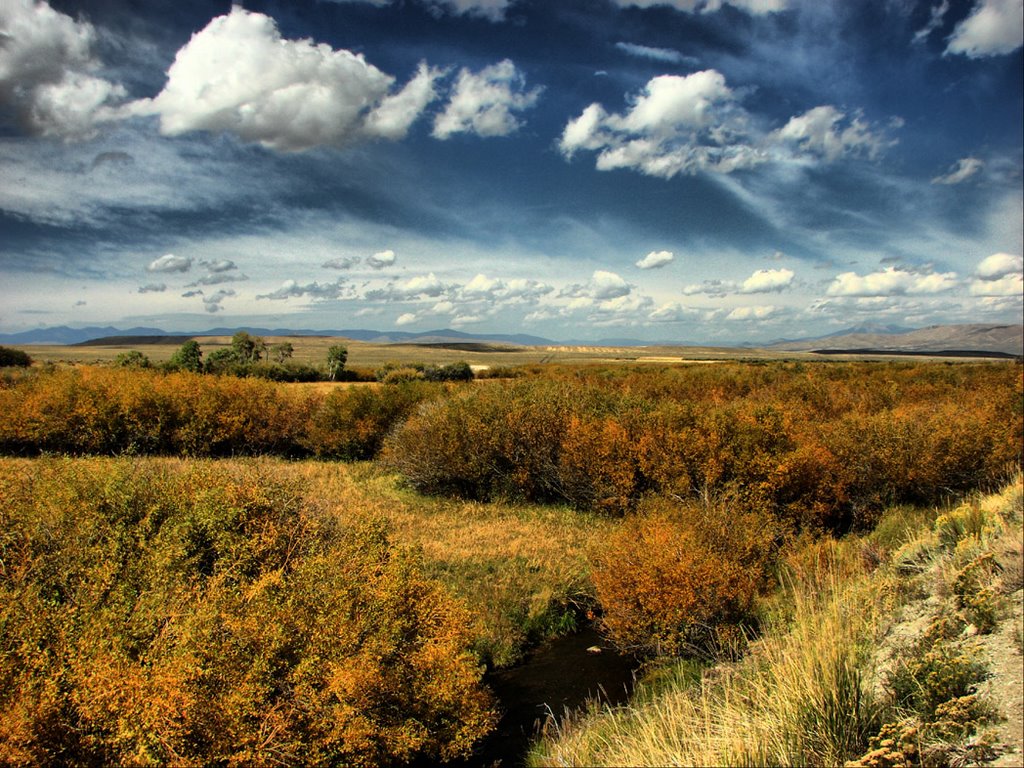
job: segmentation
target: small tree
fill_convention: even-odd
[[[22,350],[5,347],[0,346],[0,367],[5,367],[9,366],[16,367],[29,367],[32,361],[29,355]]]
[[[199,343],[192,339],[189,339],[173,354],[168,364],[175,369],[196,372],[201,372],[203,368],[202,357],[202,353]]]
[[[225,348],[220,348],[210,353],[205,361],[204,370],[209,373],[220,374],[226,372],[238,363],[238,359],[233,349]]]
[[[238,362],[247,365],[259,362],[266,350],[266,345],[263,339],[259,337],[255,337],[244,331],[238,331],[232,338],[231,344],[233,352]]]
[[[347,361],[347,347],[340,345],[336,345],[329,348],[327,354],[327,367],[330,380],[334,381],[343,370]]]
[[[275,363],[282,364],[293,357],[294,350],[293,345],[289,342],[284,342],[271,345],[269,349],[270,357]]]
[[[150,361],[146,355],[137,350],[131,350],[117,355],[115,359],[114,364],[119,367],[130,368],[149,368],[151,365]]]

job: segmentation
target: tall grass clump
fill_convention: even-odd
[[[427,577],[418,551],[392,546],[383,527],[371,520],[350,526],[304,501],[297,487],[277,481],[257,466],[93,461],[40,459],[0,476],[0,760],[5,764],[282,764],[319,763],[374,766],[422,758],[439,761],[466,755],[493,723],[490,698],[482,687],[465,608]]]

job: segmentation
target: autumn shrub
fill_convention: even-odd
[[[420,402],[440,395],[441,391],[438,387],[419,382],[408,382],[401,385],[387,388],[361,387],[334,390],[313,408],[305,434],[301,439],[303,446],[318,456],[357,460],[371,459],[379,452],[386,436],[395,426],[409,416]]]
[[[392,546],[382,525],[372,521],[345,528],[337,518],[305,504],[298,489],[271,478],[257,466],[229,471],[208,463],[137,465],[128,460],[73,461],[44,459],[0,477],[0,709],[0,762],[7,764],[335,764],[376,766],[422,758],[435,762],[465,755],[494,722],[489,697],[480,685],[465,609],[426,577],[419,553]]]
[[[770,517],[725,507],[675,504],[663,500],[647,504],[644,513],[628,518],[621,528],[614,532],[594,556],[592,576],[603,614],[602,625],[619,647],[644,653],[674,655],[712,652],[721,646],[743,640],[744,633],[754,627],[754,600],[770,583],[770,567],[775,557],[777,529]]]

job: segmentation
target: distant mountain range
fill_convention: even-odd
[[[1024,325],[965,324],[961,325],[937,325],[914,330],[884,326],[872,326],[852,328],[842,332],[812,339],[778,342],[766,348],[781,351],[862,352],[926,353],[954,352],[987,352],[1019,356],[1024,355]]]
[[[1024,325],[967,324],[963,325],[938,325],[920,329],[911,329],[893,325],[867,324],[818,337],[774,342],[766,345],[746,344],[733,346],[770,349],[776,351],[796,351],[924,353],[961,352],[1024,356]],[[525,334],[478,334],[446,329],[423,332],[381,331],[361,329],[327,330],[245,327],[252,334],[267,337],[300,336],[340,337],[363,342],[430,344],[461,342],[486,342],[527,346],[572,345],[601,346],[708,346],[688,341],[645,341],[621,338],[584,341],[557,341]],[[146,327],[122,329],[111,326],[76,328],[61,326],[10,334],[0,334],[0,344],[28,345],[39,344],[73,345],[115,337],[178,337],[182,339],[209,336],[232,336],[240,327],[220,327],[189,334]]]

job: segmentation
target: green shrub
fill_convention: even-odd
[[[6,347],[0,345],[0,367],[29,367],[32,363],[31,357],[25,351]]]

